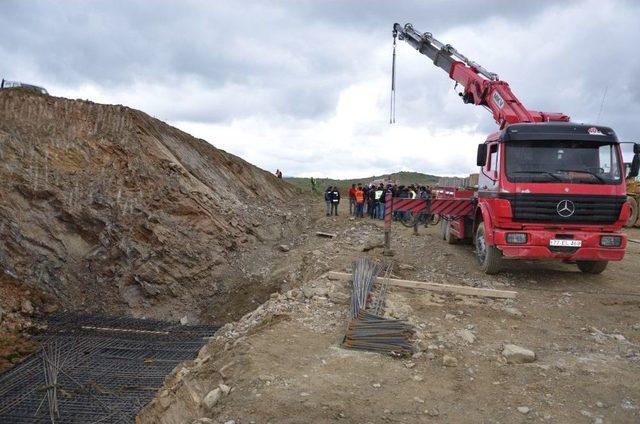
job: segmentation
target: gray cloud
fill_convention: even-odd
[[[614,127],[622,139],[639,139],[636,121],[640,113],[640,58],[633,54],[639,37],[640,3],[630,1],[513,2],[508,0],[478,1],[346,1],[342,0],[277,2],[187,1],[70,1],[4,1],[0,18],[0,75],[10,79],[27,79],[63,93],[98,93],[101,101],[130,104],[169,122],[197,123],[228,127],[238,120],[267,120],[281,139],[303,145],[308,134],[282,135],[282,128],[314,122],[327,123],[334,119],[341,96],[353,87],[375,81],[375,122],[384,123],[387,117],[392,22],[413,22],[418,29],[430,32],[503,77],[529,108],[565,112],[578,121],[596,121],[604,89],[608,90],[599,122]],[[481,136],[496,129],[490,115],[483,109],[463,104],[455,95],[448,76],[404,44],[398,47],[398,125],[451,132],[464,127]],[[355,145],[341,153],[348,159],[370,139],[387,137],[384,127],[364,122],[352,128]],[[312,148],[306,163],[289,163],[297,174],[328,168],[313,160],[319,154]],[[401,164],[383,154],[370,164],[377,169],[405,166],[435,166],[431,163]],[[273,154],[269,160],[258,154],[258,164],[270,168],[277,162]],[[229,149],[238,154],[258,148],[238,145]],[[472,164],[451,165],[455,172],[466,172]]]

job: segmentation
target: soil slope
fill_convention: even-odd
[[[257,276],[268,275],[256,261],[242,262],[240,258],[248,252],[271,246],[289,235],[298,224],[295,213],[298,189],[237,157],[136,110],[117,105],[103,105],[34,94],[17,90],[1,90],[0,96],[0,271],[11,281],[47,295],[63,308],[175,319],[188,315],[190,321],[198,320],[206,309],[209,321],[220,321],[220,315],[245,313],[253,297],[272,292],[274,282]]]

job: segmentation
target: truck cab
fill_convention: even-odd
[[[627,239],[620,231],[629,216],[629,206],[626,202],[625,169],[619,143],[614,131],[608,127],[561,122],[513,124],[490,136],[478,149],[478,163],[480,170],[477,196],[478,206],[473,232],[478,258],[483,266],[493,267],[486,261],[498,263],[502,259],[561,259],[576,263],[583,272],[598,273],[604,270],[608,261],[621,260],[624,256]]]

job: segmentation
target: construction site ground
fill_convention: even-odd
[[[471,245],[449,245],[441,239],[439,227],[420,228],[418,237],[411,230],[394,223],[392,236],[393,258],[382,256],[382,221],[348,218],[343,203],[340,217],[324,217],[324,203],[318,202],[308,230],[286,246],[272,246],[287,258],[287,266],[309,277],[301,286],[284,281],[280,292],[238,321],[225,325],[195,360],[177,368],[167,380],[164,388],[138,417],[138,422],[151,423],[389,423],[443,422],[452,423],[506,423],[529,422],[572,423],[640,423],[640,243],[630,243],[624,261],[611,264],[602,275],[583,275],[576,266],[559,262],[509,261],[503,273],[491,277],[479,272]],[[517,299],[502,300],[436,293],[393,287],[387,295],[386,315],[406,319],[416,326],[416,355],[404,359],[339,347],[349,318],[349,283],[329,278],[326,271],[347,271],[354,260],[363,255],[393,263],[393,275],[405,279],[518,291]],[[501,352],[505,344],[514,344],[535,352],[535,362],[519,364],[507,363]],[[315,236],[317,230],[337,234],[333,239]],[[631,238],[640,240],[640,229],[626,230]]]

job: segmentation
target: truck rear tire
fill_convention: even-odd
[[[474,242],[476,254],[480,267],[484,273],[489,275],[496,274],[502,269],[502,253],[496,246],[486,244],[485,230],[483,222],[480,222],[476,231]]]
[[[638,202],[634,197],[630,196],[627,197],[627,202],[628,202],[631,208],[631,212],[629,217],[625,225],[625,227],[633,227],[638,222],[639,214],[639,207]]]
[[[603,272],[607,267],[608,261],[577,261],[577,265],[580,271],[584,273],[595,274],[599,274]]]

